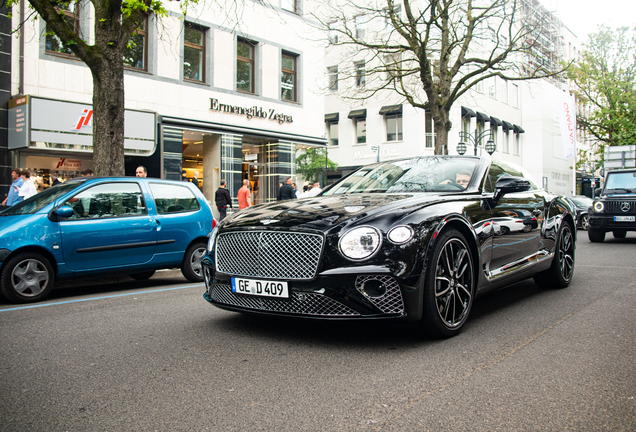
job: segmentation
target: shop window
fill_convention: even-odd
[[[184,186],[171,185],[156,183],[150,183],[149,186],[155,201],[158,214],[166,214],[198,210],[200,206],[199,202],[191,190]]]
[[[356,87],[362,87],[364,86],[366,81],[365,62],[361,61],[362,62],[357,62],[353,65],[355,65],[355,73]]]
[[[281,99],[289,101],[297,101],[297,56],[290,53],[282,52],[281,73]]]
[[[136,29],[124,50],[123,61],[125,67],[143,70],[147,70],[147,52],[148,34],[147,30],[148,26],[148,20],[147,17],[137,29]]]
[[[339,126],[338,128],[339,123],[336,121],[334,122],[330,122],[328,123],[329,133],[329,144],[333,146],[338,146],[339,142]]]
[[[236,54],[237,70],[236,82],[237,90],[250,93],[254,93],[254,45],[248,41],[239,39],[237,42],[237,50]]]
[[[184,34],[184,60],[183,65],[184,69],[184,79],[194,81],[205,82],[205,37],[206,33],[203,28],[191,23],[185,23]]]
[[[400,141],[403,139],[402,118],[402,114],[397,114],[395,115],[386,115],[387,141]]]
[[[62,3],[57,3],[55,8],[58,13],[71,29],[73,29],[76,34],[81,37],[80,24],[80,6],[79,2],[69,2],[68,4]],[[46,51],[52,53],[69,56],[76,56],[69,46],[70,45],[65,44],[47,25],[45,43]]]
[[[337,91],[338,89],[338,66],[331,66],[327,68],[328,84],[328,89],[331,91]]]

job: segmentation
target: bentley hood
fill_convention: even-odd
[[[223,220],[221,224],[221,229],[227,229],[262,226],[281,228],[310,229],[325,231],[337,225],[347,222],[357,221],[361,223],[383,214],[402,214],[419,209],[424,205],[437,201],[438,194],[343,194],[284,201],[259,205],[237,212]]]

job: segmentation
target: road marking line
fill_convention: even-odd
[[[32,305],[0,310],[0,312],[12,311],[26,309],[42,307],[65,304],[82,302],[105,299],[121,297],[125,296],[138,295],[175,290],[198,287],[202,287],[206,285],[202,283],[201,284],[172,288],[163,289],[147,291],[105,296],[85,299],[74,300],[51,303],[41,304]]]

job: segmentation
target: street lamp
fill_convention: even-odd
[[[457,146],[457,150],[458,154],[463,155],[467,152],[467,146],[464,140],[468,141],[470,145],[474,146],[474,155],[477,156],[477,150],[484,138],[489,137],[483,148],[491,155],[496,151],[496,145],[492,137],[492,129],[487,129],[480,133],[476,129],[474,135],[468,132],[460,131],[459,133],[460,137],[460,141]]]

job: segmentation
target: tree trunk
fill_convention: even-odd
[[[433,115],[433,120],[435,131],[435,137],[436,135],[434,154],[437,155],[448,155],[448,137],[451,126],[451,122],[448,120],[449,114],[443,112],[441,109],[439,115]]]
[[[105,56],[102,60],[104,67],[93,68],[93,106],[94,114],[93,157],[95,176],[124,176],[124,79],[122,54],[114,54],[112,59]]]

